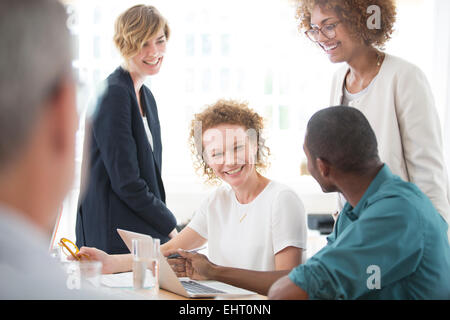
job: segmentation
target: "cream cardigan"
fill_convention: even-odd
[[[349,103],[349,105],[358,109],[365,115],[374,130],[377,137],[380,159],[389,166],[393,173],[405,180],[415,183],[430,199],[438,211],[450,225],[449,187],[447,171],[444,160],[440,124],[430,86],[423,72],[416,66],[400,58],[387,54],[378,74],[365,94]],[[342,104],[344,79],[349,69],[348,64],[338,70],[333,77],[331,95],[331,106]]]

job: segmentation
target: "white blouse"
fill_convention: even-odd
[[[387,54],[377,76],[364,94],[348,103],[348,105],[357,108],[366,116],[376,135],[378,143],[379,154],[382,161],[388,164],[393,173],[405,180],[415,183],[430,199],[438,211],[448,223],[450,214],[449,197],[450,193],[446,166],[444,161],[440,122],[435,107],[431,89],[424,73],[416,66],[398,57]],[[331,94],[331,105],[341,105],[343,101],[344,80],[349,68],[347,64],[336,72],[333,78]]]
[[[305,210],[302,202],[297,194],[291,188],[275,181],[271,181],[259,195],[250,204],[242,204],[237,201],[234,191],[228,185],[219,187],[204,201],[196,212],[188,227],[192,229],[208,240],[208,257],[212,262],[223,266],[262,271],[275,271],[275,254],[289,246],[297,247],[306,250],[307,231]]]
[[[147,120],[147,119],[144,115],[143,120],[143,122],[145,130],[146,133],[151,147],[153,151],[153,139]]]

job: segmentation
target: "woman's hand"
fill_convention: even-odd
[[[110,255],[99,249],[90,247],[81,247],[80,251],[76,254],[80,259],[80,261],[86,261],[91,260],[98,261],[102,262],[102,273],[107,274],[116,272],[115,268],[116,266],[115,260],[113,255]],[[68,260],[74,261],[76,259],[72,256],[68,256]]]

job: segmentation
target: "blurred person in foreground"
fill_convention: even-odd
[[[76,90],[71,71],[70,37],[66,25],[67,16],[64,8],[59,2],[50,0],[1,0],[0,5],[0,35],[2,42],[0,49],[0,299],[62,299],[97,298],[95,293],[78,290],[69,290],[66,285],[67,278],[62,268],[49,256],[48,246],[52,229],[60,206],[73,181],[75,152],[75,135],[78,124],[78,118],[75,101]]]

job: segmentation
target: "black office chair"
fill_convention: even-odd
[[[330,234],[333,230],[334,225],[335,221],[331,214],[308,214],[307,217],[308,228],[311,230],[317,230],[319,231],[321,235],[326,235]]]

